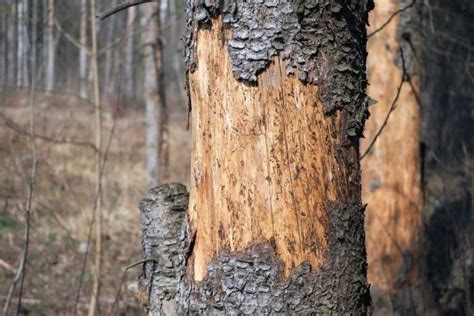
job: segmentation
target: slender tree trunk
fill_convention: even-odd
[[[26,24],[27,18],[25,14],[25,0],[18,0],[17,5],[17,40],[18,44],[17,49],[17,56],[16,58],[18,62],[16,80],[17,78],[16,85],[19,86],[23,86],[25,83],[25,75],[24,77],[27,61],[27,57]]]
[[[112,86],[111,81],[112,74],[113,68],[114,51],[112,48],[108,48],[105,54],[104,77],[102,95],[103,101],[110,95]],[[113,41],[115,32],[117,25],[116,21],[117,21],[116,15],[112,15],[107,21],[107,29],[105,41],[106,44],[104,46]],[[117,4],[117,0],[112,1],[112,6],[115,6]]]
[[[133,42],[134,36],[133,34],[135,30],[134,25],[136,14],[136,7],[132,7],[128,9],[127,20],[127,26],[126,24],[128,34],[127,35],[125,47],[125,53],[124,78],[124,83],[125,95],[128,99],[134,97],[134,40]]]
[[[80,42],[82,46],[79,53],[79,76],[80,74],[79,90],[80,96],[87,99],[88,81],[87,53],[88,41],[88,30],[87,23],[88,25],[87,4],[87,0],[81,0],[81,11],[80,34]]]
[[[183,257],[185,267],[178,304],[180,314],[344,314],[365,315],[370,307],[369,289],[366,278],[366,260],[364,240],[364,208],[361,201],[358,143],[367,113],[366,103],[365,51],[368,2],[298,1],[275,1],[237,1],[223,7],[212,2],[187,1],[188,27],[186,59],[192,112],[193,148],[187,235]]]
[[[182,54],[180,48],[179,40],[180,36],[180,32],[178,29],[178,20],[177,11],[178,1],[173,1],[169,6],[169,11],[168,26],[166,34],[169,34],[169,39],[168,44],[170,48],[171,53],[170,60],[172,67],[172,71],[174,75],[172,84],[175,86],[178,105],[185,107],[186,106],[185,95],[185,88],[183,80],[180,63]]]
[[[95,251],[95,271],[90,305],[88,315],[92,316],[96,314],[99,308],[100,286],[100,281],[102,265],[102,189],[101,185],[102,163],[102,157],[101,153],[102,147],[102,129],[100,89],[99,80],[98,55],[97,57],[98,49],[96,18],[96,0],[90,0],[91,10],[91,22],[92,44],[91,69],[93,76],[94,97],[95,111],[95,145],[97,149],[96,156],[96,188],[95,193],[96,197],[95,204]]]
[[[55,82],[55,69],[56,49],[54,33],[55,22],[54,24],[55,16],[55,0],[48,0],[48,17],[47,40],[47,50],[46,73],[46,90],[53,90]]]
[[[37,67],[38,45],[38,29],[39,25],[38,20],[39,12],[38,8],[40,4],[35,1],[32,1],[31,4],[32,19],[31,24],[31,41],[30,39],[31,47],[30,73],[29,78],[30,86],[32,86],[32,81],[37,79],[32,75],[36,73]]]
[[[18,21],[17,10],[17,1],[11,5],[11,14],[12,18],[11,25],[11,43],[12,43],[10,52],[11,60],[11,67],[10,71],[11,76],[10,81],[12,85],[17,85],[17,75],[18,61],[17,57],[18,45],[18,32],[17,25]]]
[[[10,36],[9,27],[10,16],[9,14],[5,14],[2,23],[2,62],[2,82],[3,86],[8,84],[9,74],[9,48]]]
[[[144,46],[144,70],[145,74],[144,83],[145,105],[146,137],[147,159],[146,165],[147,173],[147,184],[149,188],[159,184],[161,175],[160,163],[162,128],[164,100],[160,90],[160,81],[162,77],[161,70],[161,55],[159,39],[159,20],[160,4],[157,2],[152,4],[144,5],[141,7],[142,13],[141,21],[144,28],[142,35],[142,43]]]
[[[368,39],[368,52],[369,96],[379,102],[370,108],[371,115],[366,125],[365,137],[361,144],[361,153],[369,151],[362,161],[362,175],[363,201],[368,204],[366,215],[366,242],[368,258],[368,279],[370,283],[376,310],[383,313],[415,314],[417,307],[419,313],[423,313],[423,303],[414,292],[414,285],[420,281],[420,261],[419,238],[421,233],[422,207],[422,195],[420,161],[420,105],[417,101],[420,83],[419,66],[415,58],[419,44],[420,21],[419,8],[410,0],[375,0],[375,10],[371,13],[369,33],[379,29],[398,10],[411,5],[408,9],[395,16],[389,24]],[[389,308],[384,312],[378,308]]]

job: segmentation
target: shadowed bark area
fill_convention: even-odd
[[[417,100],[420,83],[420,68],[416,59],[419,54],[421,24],[419,6],[412,1],[396,0],[377,0],[369,18],[370,23],[369,34],[380,28],[399,10],[404,10],[394,16],[391,22],[370,37],[368,43],[368,56],[369,96],[378,102],[369,108],[370,116],[366,124],[365,137],[361,143],[361,153],[370,150],[362,160],[362,194],[364,203],[368,203],[366,215],[366,241],[368,260],[368,275],[376,312],[383,314],[391,312],[414,313],[417,307],[420,313],[423,307],[412,288],[420,279],[420,259],[419,240],[422,229],[422,200],[420,146],[421,107]]]
[[[187,49],[188,85],[192,109],[193,150],[189,213],[183,257],[184,268],[178,305],[180,313],[217,314],[236,313],[251,314],[296,313],[300,312],[365,314],[370,304],[366,274],[363,222],[364,208],[361,203],[358,141],[366,114],[365,52],[367,8],[359,1],[318,1],[229,1],[220,4],[216,1],[197,2],[187,1],[188,23]]]

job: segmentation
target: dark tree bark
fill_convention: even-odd
[[[372,1],[234,1],[228,2],[187,0],[188,28],[186,47],[187,75],[192,112],[193,150],[189,213],[182,259],[184,266],[178,306],[179,314],[295,314],[299,313],[334,314],[367,314],[370,304],[369,289],[366,278],[366,256],[364,242],[364,208],[361,202],[358,143],[367,114],[366,81],[366,32],[367,12],[372,6]]]

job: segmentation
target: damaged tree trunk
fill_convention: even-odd
[[[370,22],[368,48],[369,54],[368,58],[369,94],[378,103],[370,108],[370,117],[366,125],[365,137],[361,143],[361,152],[367,153],[361,162],[362,168],[362,189],[363,201],[368,204],[366,214],[366,241],[368,261],[368,279],[370,283],[375,310],[381,314],[393,313],[410,314],[423,314],[423,305],[415,286],[420,282],[420,262],[419,239],[421,231],[422,207],[421,167],[420,158],[420,106],[417,99],[420,89],[420,78],[419,61],[415,60],[419,56],[420,28],[420,9],[414,0],[375,0],[375,10],[370,15]],[[378,309],[381,307],[388,307],[389,311]],[[391,22],[386,24],[392,16]]]
[[[178,301],[178,314],[271,314],[275,313],[366,314],[370,305],[369,289],[366,278],[366,257],[364,241],[364,207],[361,202],[359,151],[358,143],[367,114],[366,81],[366,32],[367,12],[372,5],[372,1],[292,1],[288,0],[244,1],[199,1],[187,0],[188,31],[186,45],[187,72],[192,113],[193,150],[189,208],[184,249],[182,257],[184,268]]]

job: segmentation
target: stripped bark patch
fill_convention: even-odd
[[[188,20],[185,48],[185,60],[188,72],[194,71],[196,66],[196,33],[211,28],[217,19],[222,19],[223,37],[227,42],[227,47],[232,63],[232,70],[236,78],[248,83],[258,83],[258,75],[268,67],[273,57],[279,57],[287,62],[286,75],[296,75],[303,83],[318,85],[320,98],[327,114],[337,109],[344,109],[349,115],[347,130],[348,136],[357,136],[361,134],[364,121],[367,117],[367,110],[365,65],[366,51],[359,43],[366,41],[365,22],[367,18],[367,9],[372,7],[372,1],[337,1],[327,0],[323,1],[311,0],[307,1],[275,0],[244,1],[188,0],[186,6]],[[231,38],[225,39],[224,29],[231,30]]]

